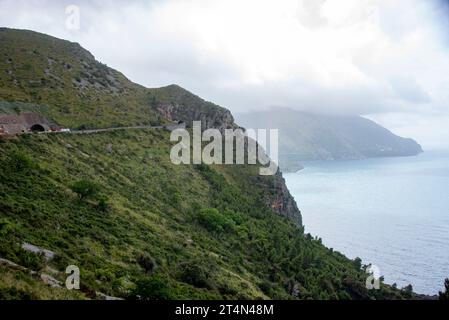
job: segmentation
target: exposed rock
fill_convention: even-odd
[[[99,300],[114,301],[121,301],[125,299],[117,297],[109,296],[100,292],[96,292],[96,296]]]
[[[108,144],[106,147],[106,151],[110,154],[114,153],[113,152],[113,146],[112,144]]]
[[[56,254],[53,252],[49,250],[27,243],[23,243],[22,246],[22,247],[24,250],[39,254],[43,254],[45,257],[47,261],[52,260],[55,256]]]
[[[0,258],[0,265],[1,265],[17,269],[23,270],[23,271],[27,270],[27,269],[11,261],[6,259]]]
[[[290,193],[285,183],[285,179],[283,178],[282,173],[278,170],[277,174],[273,176],[260,176],[256,177],[256,183],[263,186],[267,191],[267,197],[266,201],[268,206],[276,212],[282,216],[286,217],[299,227],[302,227],[302,218],[301,213],[297,206],[296,202]]]
[[[32,275],[36,275],[38,273],[35,271],[29,270],[28,268],[21,266],[11,261],[6,259],[0,258],[0,265],[10,268],[18,270],[25,272],[27,272]]]
[[[210,110],[206,112],[198,108],[187,108],[181,104],[160,104],[158,107],[158,111],[162,114],[164,118],[170,121],[181,121],[187,123],[188,127],[192,127],[192,121],[201,121],[203,131],[211,128],[215,128],[221,131],[230,128],[236,128],[232,114],[227,109],[219,110]]]
[[[161,89],[169,98],[170,102],[159,102],[157,108],[158,112],[166,119],[170,121],[180,121],[184,122],[190,127],[193,121],[201,121],[203,131],[213,127],[223,132],[226,129],[236,129],[240,127],[236,124],[230,111],[226,109],[205,101],[182,88],[176,85],[172,85]],[[276,175],[271,177],[257,177],[257,183],[261,184],[267,191],[267,205],[276,212],[289,219],[299,227],[302,227],[302,217],[295,201],[291,195],[279,170]]]
[[[52,287],[61,288],[62,288],[62,285],[60,281],[51,276],[47,274],[41,274],[40,277],[41,280],[46,284]]]
[[[158,101],[156,107],[157,111],[167,120],[172,121],[180,121],[185,122],[190,128],[193,121],[202,121],[202,131],[211,128],[215,128],[222,131],[229,128],[237,128],[232,115],[230,111],[226,109],[206,101],[182,88],[176,85],[172,85],[167,87],[159,89],[166,95],[169,97],[166,101]]]

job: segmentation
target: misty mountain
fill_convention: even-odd
[[[398,136],[373,121],[360,116],[328,116],[301,112],[289,109],[278,108],[270,110],[236,115],[237,123],[246,128],[252,128],[279,129],[279,152],[282,165],[282,159],[293,159],[302,161],[315,160],[350,160],[380,157],[412,156],[423,152],[421,146],[414,140]]]

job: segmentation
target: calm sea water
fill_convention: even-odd
[[[416,293],[435,294],[443,288],[444,279],[449,277],[449,154],[425,153],[417,157],[401,158],[386,158],[357,161],[308,162],[305,169],[297,173],[284,174],[289,188],[302,211],[306,232],[322,238],[325,245],[343,253],[351,258],[360,257],[365,264],[371,263],[377,266],[388,284],[397,283],[400,288],[411,283]]]

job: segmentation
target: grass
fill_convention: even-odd
[[[127,130],[89,135],[28,135],[0,140],[0,256],[26,268],[27,272],[0,266],[0,299],[98,299],[97,292],[127,299],[397,299],[409,297],[409,293],[382,284],[380,291],[368,291],[365,287],[366,276],[358,261],[353,261],[323,246],[320,240],[305,234],[301,228],[272,210],[270,204],[281,196],[281,177],[259,177],[257,166],[174,166],[169,159],[171,145],[168,133],[160,130]],[[120,73],[102,64],[77,44],[33,32],[0,28],[0,113],[38,112],[64,128],[96,128],[158,124],[173,120],[207,120],[209,126],[222,128],[235,125],[228,111],[202,99],[175,85],[157,89],[148,89],[133,83]],[[60,281],[64,282],[66,267],[70,265],[79,266],[81,273],[81,290],[75,292],[47,287],[39,279],[39,275],[50,271]],[[22,249],[23,241],[56,252],[56,257],[50,261]]]
[[[56,252],[57,256],[48,266],[61,272],[70,264],[76,265],[81,268],[82,297],[92,299],[94,291],[126,298],[145,295],[151,287],[162,280],[167,287],[161,291],[161,298],[188,299],[276,299],[401,298],[401,292],[384,285],[380,291],[370,292],[363,287],[366,276],[356,263],[328,249],[287,220],[269,209],[264,198],[269,191],[263,185],[251,184],[257,178],[258,168],[254,166],[174,166],[169,159],[170,144],[168,133],[156,130],[133,130],[90,135],[35,135],[0,141],[0,232],[2,236],[0,244],[0,256],[32,269],[46,267],[38,257],[28,257],[18,244],[28,242]],[[60,298],[59,293],[49,291],[30,278],[25,290],[17,282],[17,288],[31,293],[33,298]],[[95,196],[82,199],[70,188],[78,181],[90,181],[99,187]],[[0,289],[5,296],[11,287]],[[149,258],[153,266],[149,272]]]
[[[86,50],[77,44],[30,31],[10,29],[0,29],[0,113],[17,113],[21,111],[33,111],[44,115],[62,127],[74,128],[100,128],[157,124],[164,123],[172,116],[179,120],[187,121],[200,114],[206,117],[213,117],[218,119],[223,115],[229,116],[228,111],[212,103],[207,102],[176,85],[171,85],[163,88],[149,89],[132,82],[119,72],[99,62]]]

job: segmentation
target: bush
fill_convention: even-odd
[[[207,288],[211,289],[214,287],[212,279],[212,273],[210,269],[203,267],[204,263],[200,261],[191,261],[181,265],[181,280],[196,287],[201,288]]]
[[[84,199],[93,197],[98,194],[100,188],[97,184],[91,181],[85,180],[81,180],[75,183],[70,187],[73,192],[77,193],[78,197],[82,200]]]
[[[134,289],[131,293],[131,299],[140,300],[171,300],[171,294],[169,288],[167,284],[167,280],[157,275],[151,277],[138,280]]]
[[[12,222],[7,219],[3,218],[5,219],[0,219],[0,236],[4,237],[5,236],[13,230],[13,226]]]
[[[109,203],[108,203],[106,198],[103,198],[99,199],[99,201],[97,205],[98,210],[102,212],[107,212],[109,209],[110,208]]]
[[[40,271],[45,268],[46,264],[46,261],[44,255],[31,252],[22,251],[17,257],[19,261],[17,261],[18,263],[19,264],[34,271]]]
[[[439,300],[443,300],[448,301],[449,299],[449,279],[445,279],[445,283],[444,284],[445,288],[445,292],[439,292]]]
[[[155,271],[156,267],[156,263],[152,256],[146,253],[140,255],[139,256],[137,260],[140,266],[144,269],[146,273],[151,274]]]
[[[405,297],[409,299],[412,298],[413,294],[413,289],[412,285],[409,285],[405,287],[401,290],[404,296]]]
[[[362,262],[361,258],[357,257],[353,260],[354,267],[358,270],[361,270],[362,266]]]
[[[35,169],[37,167],[36,166],[31,158],[25,154],[21,152],[16,152],[10,155],[10,166],[14,171],[19,172],[23,172],[31,169]]]
[[[222,214],[216,209],[203,209],[198,213],[197,218],[199,223],[209,231],[214,232],[220,233],[226,231],[235,231],[235,224],[233,220],[226,216]]]

